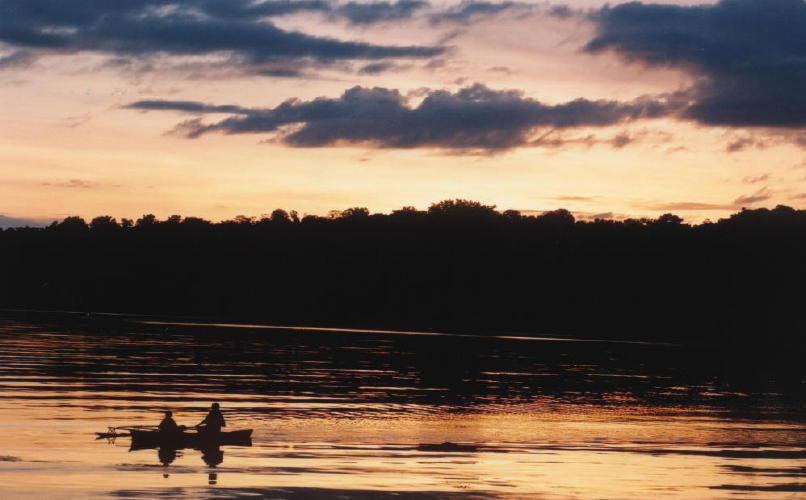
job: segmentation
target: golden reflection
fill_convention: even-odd
[[[247,360],[238,343],[206,345],[203,339],[179,332],[176,337],[129,332],[125,343],[116,334],[75,338],[0,331],[0,358],[14,361],[0,367],[0,471],[4,498],[55,497],[154,497],[167,492],[195,499],[212,487],[231,490],[232,495],[268,495],[275,490],[307,493],[317,491],[331,497],[359,492],[372,499],[375,493],[392,492],[403,498],[425,492],[510,498],[735,498],[737,493],[787,499],[803,492],[806,433],[798,406],[786,406],[782,395],[770,396],[729,387],[710,378],[668,371],[661,373],[610,362],[598,347],[584,352],[584,344],[502,341],[478,355],[476,371],[463,371],[458,385],[443,385],[443,378],[430,383],[409,344],[367,343],[365,337],[328,338],[331,345],[323,350],[296,334],[277,340],[244,333],[256,354]],[[222,401],[229,429],[254,429],[252,446],[130,449],[129,438],[95,441],[95,432],[116,424],[153,424],[155,408],[171,407],[178,422],[197,421],[213,400]],[[210,351],[239,353],[230,363],[171,364],[189,344],[201,358]],[[349,363],[333,359],[341,341],[354,348]],[[617,349],[650,349],[622,344]],[[541,347],[528,352],[527,344]]]

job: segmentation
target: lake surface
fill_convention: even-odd
[[[688,498],[803,498],[806,494],[806,416],[803,403],[803,379],[759,370],[726,368],[710,353],[688,346],[309,330],[181,324],[126,319],[8,314],[0,318],[0,493],[3,498],[240,498],[440,499],[535,498],[541,499]],[[129,451],[130,438],[94,439],[110,426],[157,424],[164,409],[172,409],[179,424],[198,424],[212,401],[220,402],[230,429],[254,428],[252,446],[222,446],[217,461],[195,449],[178,450],[174,456],[156,449]],[[463,445],[452,450],[424,446],[446,442]]]

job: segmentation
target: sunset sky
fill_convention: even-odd
[[[408,205],[422,208],[442,199],[465,198],[529,213],[566,207],[580,217],[655,216],[672,211],[692,222],[723,217],[743,207],[786,205],[806,209],[806,0],[655,1],[626,3],[579,0],[560,2],[399,0],[390,2],[311,0],[0,0],[0,225],[59,219],[69,215],[139,218],[143,213],[194,215],[220,221],[241,214],[259,216],[279,207],[313,215],[360,205],[381,213]]]

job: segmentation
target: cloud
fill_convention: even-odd
[[[611,145],[616,149],[620,149],[628,145],[636,140],[635,138],[626,133],[622,133],[613,137],[610,141]]]
[[[719,204],[699,202],[671,202],[669,203],[652,203],[636,204],[635,206],[638,208],[661,211],[685,211],[692,210],[696,211],[719,210],[730,210],[736,208],[736,204]]]
[[[742,182],[748,184],[753,184],[769,180],[771,175],[770,173],[766,173],[761,175],[755,176],[747,176],[742,179]]]
[[[71,188],[87,189],[97,187],[97,184],[92,182],[79,179],[71,179],[66,181],[50,182],[43,182],[42,185],[45,186]]]
[[[650,99],[639,99],[629,102],[578,99],[553,106],[526,97],[514,90],[493,90],[479,83],[453,92],[442,90],[425,91],[421,102],[416,106],[409,106],[406,98],[394,89],[353,87],[337,99],[321,97],[310,101],[289,100],[274,108],[246,108],[179,101],[140,101],[129,104],[126,108],[144,110],[168,110],[196,113],[215,113],[229,109],[234,116],[207,125],[199,119],[189,120],[180,124],[174,131],[192,139],[213,132],[231,134],[258,133],[276,133],[284,144],[296,147],[320,147],[347,144],[359,144],[381,148],[404,148],[425,147],[469,151],[499,151],[519,147],[541,144],[547,133],[535,138],[535,132],[540,129],[552,131],[580,127],[602,127],[641,119],[665,116],[676,109],[676,103]]]
[[[251,112],[251,109],[232,105],[208,105],[193,101],[148,100],[142,100],[126,105],[125,108],[147,111],[163,111],[168,110],[199,114],[214,113],[237,114],[247,114]]]
[[[344,18],[355,24],[373,24],[381,22],[395,21],[411,18],[415,12],[430,6],[429,2],[418,0],[399,0],[393,3],[387,2],[373,2],[369,3],[357,2],[352,1],[338,7],[333,10],[333,15]]]
[[[535,140],[533,144],[542,146],[542,147],[559,149],[576,146],[580,146],[589,148],[599,145],[609,146],[614,149],[621,149],[627,146],[641,142],[643,138],[650,134],[647,132],[640,132],[632,135],[626,132],[622,132],[612,136],[603,138],[594,134],[587,134],[582,136],[564,133],[559,129],[553,129]],[[668,108],[670,111],[674,109],[674,104],[669,104]],[[666,140],[662,136],[660,140]]]
[[[506,75],[510,75],[514,72],[512,70],[505,66],[494,66],[496,67],[491,67],[487,70],[493,73],[498,73]]]
[[[436,24],[447,22],[466,24],[478,17],[489,16],[497,14],[501,12],[515,10],[525,13],[530,12],[537,6],[523,2],[487,2],[475,0],[467,0],[436,14],[431,15],[431,23]]]
[[[329,12],[332,8],[330,3],[319,0],[298,0],[294,1],[286,0],[261,1],[249,0],[200,0],[196,1],[171,2],[167,1],[158,3],[171,4],[185,4],[196,8],[206,14],[221,18],[251,18],[274,17],[308,11],[319,12]]]
[[[772,194],[766,186],[749,195],[737,197],[734,201],[734,205],[738,207],[754,204],[769,200],[772,196]]]
[[[28,66],[38,58],[34,52],[26,50],[18,50],[6,55],[0,57],[0,71],[15,68]]]
[[[5,216],[0,214],[0,228],[34,227],[42,227],[49,223],[50,220],[21,218],[11,217]]]
[[[611,49],[628,60],[652,66],[676,67],[687,71],[699,78],[696,84],[685,93],[691,102],[684,116],[704,124],[728,126],[786,127],[793,128],[806,126],[806,39],[806,3],[802,0],[721,0],[715,4],[687,6],[633,2],[603,8],[590,16],[597,30],[594,38],[586,45],[585,50],[594,54]]]
[[[54,0],[0,0],[0,47],[5,46],[12,51],[0,56],[0,70],[28,66],[44,55],[68,55],[88,52],[107,55],[123,71],[139,73],[164,71],[168,68],[192,73],[194,78],[229,78],[251,75],[286,78],[316,78],[315,71],[325,68],[351,72],[349,60],[376,61],[380,64],[399,59],[431,59],[447,52],[445,45],[460,32],[449,33],[441,40],[433,44],[402,46],[343,40],[283,29],[274,24],[274,18],[291,14],[310,13],[318,14],[331,21],[342,20],[359,26],[427,19],[433,24],[445,23],[466,24],[507,11],[520,14],[539,13],[549,16],[566,17],[581,13],[563,6],[512,1],[494,2],[471,0],[448,6],[435,6],[427,0],[404,0],[339,3],[335,0],[133,0],[120,1],[76,0],[65,2]],[[368,71],[381,66],[367,64]]]
[[[370,63],[360,68],[358,72],[360,74],[373,75],[380,74],[386,72],[394,71],[403,69],[401,66],[389,61],[382,61],[378,62]]]
[[[562,19],[568,19],[574,17],[581,19],[588,17],[588,9],[573,8],[566,5],[543,3],[535,3],[516,1],[488,2],[481,0],[464,0],[459,4],[447,7],[444,11],[432,14],[431,19],[432,24],[451,22],[461,24],[468,24],[480,21],[486,18],[508,13],[516,17],[521,18],[532,15],[539,15]]]
[[[324,64],[347,60],[379,60],[397,58],[430,58],[443,53],[444,49],[438,46],[393,46],[354,41],[344,41],[281,29],[264,17],[306,10],[327,11],[330,4],[317,1],[290,2],[286,1],[256,2],[244,0],[130,0],[123,2],[101,2],[97,0],[73,0],[66,2],[43,0],[0,0],[0,42],[19,50],[0,60],[0,66],[29,60],[39,54],[73,54],[81,52],[94,52],[118,57],[183,56],[224,56],[228,63],[245,67],[288,61],[309,60]],[[402,0],[391,6],[402,13],[413,8],[413,0]]]
[[[731,153],[743,151],[749,148],[755,148],[762,149],[767,146],[767,142],[751,137],[740,137],[730,142],[726,147],[726,152]]]
[[[78,115],[73,115],[65,117],[61,122],[61,125],[68,128],[76,128],[81,126],[91,121],[93,117],[92,113],[88,112]]]
[[[559,196],[552,199],[559,201],[575,201],[588,202],[593,201],[598,198],[594,196]]]
[[[726,203],[722,204],[718,203],[696,202],[680,202],[658,203],[653,202],[639,203],[632,205],[637,208],[660,211],[706,211],[713,210],[717,211],[736,210],[751,205],[763,202],[772,198],[773,192],[765,186],[751,194],[737,197],[732,203]],[[760,176],[765,178],[768,176]]]

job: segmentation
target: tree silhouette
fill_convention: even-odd
[[[364,207],[352,207],[343,211],[338,215],[342,218],[362,218],[367,217],[371,214],[368,209]]]
[[[51,227],[63,232],[81,232],[85,231],[90,228],[83,218],[76,216],[69,216],[62,220],[61,222],[51,226]]]
[[[445,200],[431,205],[428,209],[429,215],[463,218],[469,218],[492,217],[499,215],[495,210],[495,205],[484,205],[479,202],[461,199],[455,199],[451,200]]]
[[[91,222],[89,226],[93,231],[111,231],[116,230],[120,228],[115,218],[110,216],[99,216],[94,218]]]
[[[136,226],[141,227],[153,226],[158,223],[156,216],[152,214],[147,214],[136,220]]]
[[[74,215],[44,228],[15,228],[0,231],[0,258],[4,264],[0,282],[0,307],[13,308],[130,312],[333,326],[460,331],[477,333],[511,331],[644,339],[695,339],[719,342],[751,343],[759,340],[803,345],[806,317],[801,311],[806,298],[806,211],[784,206],[767,209],[745,209],[719,221],[690,226],[673,213],[653,219],[577,221],[566,209],[530,216],[469,200],[455,199],[433,203],[426,211],[407,206],[386,214],[372,214],[364,207],[347,208],[329,218],[278,209],[261,219],[243,215],[221,222],[174,215],[163,221],[148,213],[135,221],[100,215],[89,223]]]
[[[275,209],[270,215],[269,219],[272,223],[279,224],[286,224],[291,222],[291,219],[289,215],[285,210],[281,209]]]

